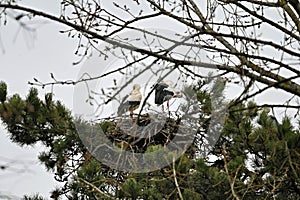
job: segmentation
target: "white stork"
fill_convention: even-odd
[[[167,102],[167,106],[169,113],[169,100],[173,98],[180,97],[181,97],[181,93],[173,88],[173,82],[171,81],[160,81],[162,82],[158,83],[154,86],[155,92],[155,104],[159,106],[162,105],[162,110],[164,111],[163,103],[166,102]]]
[[[133,111],[137,109],[138,109],[139,106],[141,102],[142,96],[141,92],[140,91],[141,86],[138,84],[134,84],[133,89],[130,94],[131,95],[126,95],[123,99],[118,109],[118,115],[122,115],[124,113],[128,111],[130,112],[130,116],[132,119],[133,115]]]

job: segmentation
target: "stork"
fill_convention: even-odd
[[[166,102],[167,102],[167,106],[169,113],[169,100],[176,97],[181,97],[181,93],[173,88],[173,82],[171,81],[160,81],[162,82],[158,83],[154,86],[155,92],[155,104],[159,106],[160,105],[162,105],[162,110],[164,111],[163,103]]]
[[[130,94],[131,95],[126,95],[123,99],[118,109],[118,115],[120,115],[128,111],[130,112],[130,116],[132,119],[133,115],[133,111],[137,109],[138,109],[139,106],[141,102],[142,96],[141,92],[140,91],[141,86],[138,84],[134,84],[133,89]]]

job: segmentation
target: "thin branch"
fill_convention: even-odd
[[[249,68],[254,71],[254,72],[251,72],[237,66],[220,65],[216,65],[212,64],[181,59],[176,59],[164,54],[160,54],[156,52],[150,50],[139,48],[138,47],[123,43],[114,39],[110,38],[100,35],[96,32],[88,30],[84,27],[65,20],[65,19],[40,11],[30,8],[17,5],[9,4],[0,4],[0,8],[11,9],[19,10],[31,13],[38,16],[44,17],[53,21],[66,25],[86,34],[88,38],[92,38],[101,40],[118,47],[123,48],[160,59],[180,65],[195,66],[224,70],[238,74],[243,76],[247,76],[262,83],[269,85],[274,84],[274,81],[270,80],[271,79],[275,80],[275,82],[279,82],[285,79],[285,78],[277,74],[267,71],[260,67],[256,65],[243,56],[237,56],[241,61],[241,65],[245,65]],[[186,21],[181,18],[170,13],[159,7],[155,2],[151,0],[146,0],[157,8],[164,14],[186,25],[195,29],[200,32],[203,30],[203,27],[195,25]],[[300,86],[293,82],[289,81],[284,84],[279,84],[277,87],[293,94],[300,96]],[[218,39],[226,48],[233,52],[238,52],[235,48],[228,43],[224,38],[219,36],[214,38]],[[206,32],[213,34],[215,33],[210,26],[206,23],[206,19],[202,16],[199,10],[196,10],[201,20],[205,26]],[[254,73],[255,72],[259,74],[259,76],[254,74]],[[188,0],[192,3],[194,1]]]
[[[292,20],[294,22],[298,32],[300,33],[300,25],[299,16],[296,16],[296,15],[287,3],[286,0],[280,0],[281,5],[282,3],[282,8],[286,11]]]
[[[76,81],[72,80],[60,81],[56,80],[53,82],[43,83],[39,81],[35,83],[33,82],[28,82],[28,84],[33,85],[44,87],[51,85],[51,86],[56,85],[75,85],[82,82],[85,82],[99,79],[114,73],[117,72],[118,72],[131,66],[136,63],[140,62],[145,59],[149,57],[150,56],[145,56],[143,57],[125,65],[125,66],[117,68],[117,69],[107,72],[98,76],[86,78],[83,78],[84,75],[91,76],[85,73],[84,73],[80,79]]]
[[[293,164],[290,153],[288,146],[287,141],[285,141],[285,147],[288,157],[288,161],[293,173],[297,180],[298,180],[298,176],[297,172],[294,167]]]
[[[176,163],[175,156],[174,154],[173,156],[173,160],[172,165],[173,163],[173,169],[172,167],[173,171],[173,175],[176,188],[178,192],[179,198],[182,200],[184,199],[181,192],[177,179],[176,171],[175,166],[175,161]]]
[[[234,198],[238,200],[240,199],[236,193],[234,187],[235,180],[240,167],[241,167],[240,165],[239,168],[238,168],[234,178],[231,177],[228,169],[226,157],[226,148],[225,143],[221,146],[223,146],[222,155],[223,153],[224,166],[228,179],[230,183],[231,191]]]
[[[240,99],[241,96],[238,97],[235,101],[233,105],[235,105],[242,102],[255,96],[262,93],[268,89],[270,89],[276,87],[278,86],[276,85],[283,84],[288,81],[291,80],[295,79],[300,77],[300,75],[296,75],[296,76],[291,77],[288,79],[282,80],[281,82],[277,82],[273,84],[267,86],[263,88],[258,90],[259,91],[252,93],[254,94],[249,94],[244,97],[245,98]]]
[[[111,198],[113,197],[103,192],[97,187],[93,184],[87,181],[82,178],[78,177],[78,179],[94,189],[98,194],[102,196],[103,195],[106,197]]]
[[[200,26],[198,26],[186,21],[179,17],[165,10],[158,5],[152,0],[146,0],[158,9],[167,16],[168,16],[200,32],[202,32],[204,29],[206,33],[210,33],[215,34],[215,31],[211,28],[195,3],[191,0],[188,1],[192,4],[192,5],[195,11],[195,12],[202,22],[204,26],[204,28]],[[274,82],[260,76],[266,76],[265,77],[278,81],[276,82],[286,79],[278,74],[275,74],[260,67],[255,64],[249,60],[244,56],[237,56],[240,60],[242,65],[245,65],[252,70],[260,74],[258,79],[253,79],[260,82],[262,81],[268,85],[269,85],[269,83],[273,84]],[[298,96],[300,96],[300,86],[297,84],[293,82],[290,81],[286,83],[288,84],[282,84],[278,85],[278,88],[280,88],[286,91],[290,92],[294,94],[295,90]],[[239,54],[239,51],[232,46],[229,42],[222,37],[218,36],[215,36],[216,39],[227,48],[231,52]],[[236,69],[238,67],[235,67],[235,69],[224,69],[233,72],[234,70],[236,74],[245,75],[251,78],[253,78],[255,75],[251,73],[245,69]],[[218,66],[218,69],[220,69],[220,66]]]

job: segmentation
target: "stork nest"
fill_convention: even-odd
[[[164,146],[170,144],[175,136],[182,137],[182,140],[184,140],[185,134],[183,133],[184,127],[180,125],[181,117],[176,119],[160,114],[156,114],[151,116],[147,115],[139,116],[132,117],[134,118],[127,117],[120,119],[110,121],[111,127],[104,133],[109,140],[114,144],[120,148],[124,150],[131,151],[135,153],[144,153],[147,149],[147,147],[154,145],[160,145]],[[177,131],[180,129],[182,131]]]

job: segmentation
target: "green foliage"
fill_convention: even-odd
[[[43,144],[48,150],[40,153],[39,158],[43,164],[44,163],[48,170],[55,171],[56,179],[63,181],[68,176],[67,172],[74,170],[69,168],[70,162],[76,162],[78,155],[81,155],[84,149],[78,137],[75,127],[73,123],[73,119],[69,111],[58,101],[52,101],[52,94],[46,94],[44,101],[39,98],[37,89],[32,88],[24,100],[16,94],[0,103],[0,113],[1,119],[10,133],[10,137],[12,141],[22,146],[25,145],[33,145],[38,142]]]
[[[7,87],[6,83],[1,81],[0,84],[0,102],[2,102],[2,103],[6,100],[7,92]]]
[[[113,126],[112,122],[108,121],[105,121],[101,123],[100,126],[100,127],[103,131],[104,132],[110,132]]]
[[[141,188],[142,185],[141,185],[138,183],[137,182],[134,178],[128,178],[122,185],[122,190],[124,197],[127,196],[125,197],[130,197],[132,199],[137,199],[139,196],[139,192]],[[121,195],[120,195],[121,197],[123,196]]]
[[[15,142],[21,145],[33,145],[39,141],[47,147],[47,151],[41,152],[39,158],[46,167],[55,174],[56,180],[63,182],[64,186],[53,191],[52,198],[56,199],[63,195],[71,199],[179,199],[179,190],[184,199],[232,199],[232,190],[242,199],[270,199],[274,197],[281,199],[300,199],[299,181],[300,171],[300,130],[295,128],[288,117],[283,117],[280,122],[266,110],[257,108],[253,101],[246,104],[229,105],[231,109],[227,115],[222,134],[214,148],[208,157],[213,156],[216,160],[212,162],[210,158],[197,157],[196,150],[203,141],[199,136],[194,144],[175,162],[159,170],[147,173],[126,173],[112,169],[99,163],[81,143],[74,124],[81,133],[90,134],[99,134],[103,130],[107,136],[117,134],[114,123],[110,121],[104,121],[99,124],[91,125],[79,119],[74,120],[67,109],[58,101],[52,101],[52,94],[47,94],[44,100],[39,99],[37,89],[31,89],[24,100],[16,94],[9,98],[5,97],[4,101],[0,103],[0,111],[1,119],[10,133],[10,138]],[[198,134],[207,134],[208,126],[213,100],[221,104],[224,100],[221,94],[225,85],[222,79],[215,82],[210,93],[203,89],[202,83],[193,88],[201,105],[201,111],[198,116],[201,129]],[[173,154],[165,154],[163,144],[147,146],[145,157],[151,165],[155,165],[154,160],[158,157],[164,158],[168,157],[172,158]],[[23,199],[42,199],[37,195],[32,197],[27,196]],[[174,184],[176,179],[178,187]]]
[[[85,162],[78,170],[76,176],[73,176],[70,185],[71,193],[68,198],[83,199],[89,199],[87,198],[95,199],[93,198],[104,196],[105,192],[101,193],[98,191],[94,189],[96,188],[100,188],[104,187],[104,191],[105,190],[105,186],[108,181],[106,178],[101,165],[97,160],[93,159],[92,158],[89,162]]]
[[[300,148],[299,139],[300,139],[299,130],[294,129],[289,119],[285,116],[280,123],[272,116],[268,114],[265,110],[260,111],[256,109],[252,101],[246,106],[241,104],[234,106],[230,112],[223,130],[223,133],[214,151],[214,155],[220,157],[224,157],[224,145],[226,154],[227,166],[231,176],[232,177],[236,176],[236,184],[240,187],[244,187],[239,194],[241,196],[245,194],[246,199],[262,197],[266,197],[270,195],[284,196],[289,199],[299,198],[299,178],[300,172],[299,170],[300,162],[298,157]],[[256,183],[256,189],[246,189],[247,186]],[[251,168],[245,166],[247,161],[251,166]],[[225,169],[223,164],[222,169]],[[247,190],[247,193],[242,193]]]

